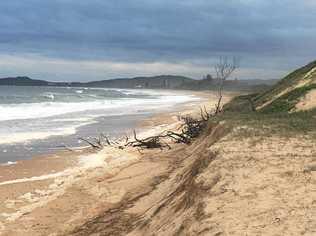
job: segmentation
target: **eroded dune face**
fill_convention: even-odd
[[[132,197],[121,202],[103,214],[70,232],[71,235],[163,235],[300,235],[312,235],[316,228],[313,222],[315,214],[315,203],[311,189],[315,188],[314,158],[312,153],[316,152],[316,147],[313,141],[305,137],[286,138],[274,137],[248,137],[240,138],[239,133],[248,127],[241,127],[227,133],[218,127],[191,145],[164,153],[152,153],[152,159],[147,168],[154,163],[159,165],[168,163],[157,176],[150,175],[150,171],[145,171],[149,182],[142,182],[142,186]]]

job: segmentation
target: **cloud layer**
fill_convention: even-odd
[[[0,76],[28,73],[38,78],[57,80],[55,78],[75,80],[101,79],[120,76],[164,73],[183,74],[200,78],[219,55],[233,55],[242,58],[240,77],[248,77],[269,78],[279,76],[288,70],[314,59],[316,52],[314,45],[316,40],[316,4],[311,1],[277,0],[230,0],[226,1],[218,0],[105,0],[54,0],[50,1],[34,0],[23,1],[22,0],[0,1]],[[44,67],[37,67],[35,60],[47,62]],[[27,64],[35,63],[33,67],[25,67],[18,60],[23,60]],[[88,71],[84,65],[94,65],[94,69]],[[69,64],[73,65],[70,72],[67,68]],[[10,57],[11,63],[7,62]]]

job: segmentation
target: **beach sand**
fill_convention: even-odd
[[[89,149],[79,150],[74,152],[67,150],[46,156],[36,157],[30,160],[19,161],[13,165],[0,165],[0,229],[1,235],[48,235],[52,233],[65,232],[72,229],[99,214],[109,207],[118,202],[136,190],[135,186],[139,187],[141,182],[152,181],[152,176],[160,176],[169,168],[165,161],[155,163],[134,149],[120,150],[116,148],[106,147],[102,151],[96,152]],[[178,115],[198,114],[201,106],[213,108],[216,100],[216,95],[211,93],[197,92],[193,94],[202,98],[198,101],[190,102],[174,108],[172,112],[154,115],[140,123],[136,128],[140,137],[144,137],[159,133],[165,130],[175,129],[179,124]],[[150,172],[149,176],[144,175],[143,171]],[[233,95],[229,95],[225,97],[228,99]],[[116,182],[120,182],[118,188]]]
[[[121,150],[117,148],[108,147],[99,152],[83,151],[79,153],[66,152],[17,164],[12,166],[3,167],[6,171],[0,186],[1,200],[0,229],[1,235],[45,236],[68,235],[85,236],[90,235],[129,236],[156,235],[166,236],[173,235],[303,235],[310,236],[316,233],[316,203],[315,199],[316,179],[316,145],[313,139],[307,136],[283,137],[276,135],[267,136],[254,135],[250,137],[238,135],[252,130],[245,126],[230,128],[225,123],[209,124],[205,132],[190,145],[173,144],[171,150],[144,150],[140,152],[134,149]],[[182,114],[198,115],[200,106],[213,107],[215,101],[213,95],[206,94],[206,100],[177,107],[174,112],[157,115],[143,121],[136,130],[144,136],[155,134],[167,129],[174,129],[179,125],[177,115]],[[229,100],[233,94],[228,94],[225,98]]]

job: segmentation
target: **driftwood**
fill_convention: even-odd
[[[178,119],[184,123],[178,128],[178,132],[174,131],[165,131],[158,135],[147,137],[142,139],[138,137],[135,130],[133,132],[133,138],[132,142],[126,134],[125,139],[125,145],[123,140],[119,142],[111,140],[106,136],[102,133],[98,138],[94,138],[91,140],[81,138],[79,139],[87,143],[94,149],[102,149],[106,146],[114,146],[120,149],[123,149],[127,147],[133,147],[141,149],[152,149],[157,148],[162,149],[166,148],[171,149],[171,148],[167,141],[171,141],[176,143],[180,143],[189,144],[202,133],[207,126],[208,122],[212,115],[207,111],[206,107],[202,108],[201,106],[200,111],[200,119],[195,118],[188,116],[178,116]]]
[[[190,144],[194,138],[197,138],[203,131],[206,127],[208,122],[211,117],[211,113],[207,112],[205,106],[204,109],[200,108],[200,113],[201,119],[196,119],[189,116],[181,117],[179,115],[178,119],[184,122],[178,129],[181,132],[170,131],[166,131],[158,135],[153,136],[142,139],[138,138],[135,129],[134,132],[134,140],[129,142],[129,138],[126,136],[126,142],[125,146],[129,146],[149,149],[158,148],[162,149],[166,147],[170,149],[170,145],[164,140],[169,139],[176,143]]]
[[[106,146],[111,146],[112,144],[107,136],[101,133],[101,135],[97,138],[93,138],[93,140],[91,141],[87,139],[83,138],[80,138],[78,139],[87,143],[94,149],[102,149]]]
[[[73,152],[77,151],[76,150],[72,148],[67,146],[68,145],[62,144],[64,145],[57,146],[57,148],[64,148],[66,150]]]
[[[133,131],[134,137],[134,141],[127,142],[125,145],[126,146],[130,146],[134,147],[145,148],[149,149],[158,148],[162,149],[166,147],[170,149],[171,149],[170,145],[163,141],[162,139],[166,137],[166,135],[158,135],[150,137],[148,137],[144,139],[140,139],[138,138],[135,130]],[[125,139],[128,140],[128,139],[129,138]]]
[[[203,107],[204,108],[200,107],[200,113],[201,119],[204,121],[208,121],[211,117],[211,115],[207,110],[205,106]]]
[[[191,140],[198,137],[203,131],[207,125],[207,123],[210,117],[209,113],[205,114],[201,113],[201,119],[195,119],[191,117],[183,117],[182,119],[184,123],[184,124],[180,133],[169,132],[169,133],[174,135],[177,134],[177,135],[180,139],[177,140],[177,142],[187,143],[187,144],[191,142]]]

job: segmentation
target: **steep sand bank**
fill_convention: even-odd
[[[126,174],[130,176],[129,182],[134,184],[134,191],[130,191],[120,202],[104,210],[101,214],[66,234],[79,235],[207,235],[315,235],[316,229],[316,171],[316,146],[312,139],[305,137],[295,137],[288,139],[278,137],[262,138],[241,138],[236,134],[237,130],[226,130],[224,124],[214,127],[210,127],[207,133],[190,146],[178,146],[168,152],[160,153],[146,153],[145,164],[141,176],[123,172],[115,180],[115,186],[124,186]],[[151,175],[151,169],[156,165],[162,165],[161,172],[157,175]],[[133,182],[133,178],[148,179],[139,186]]]

